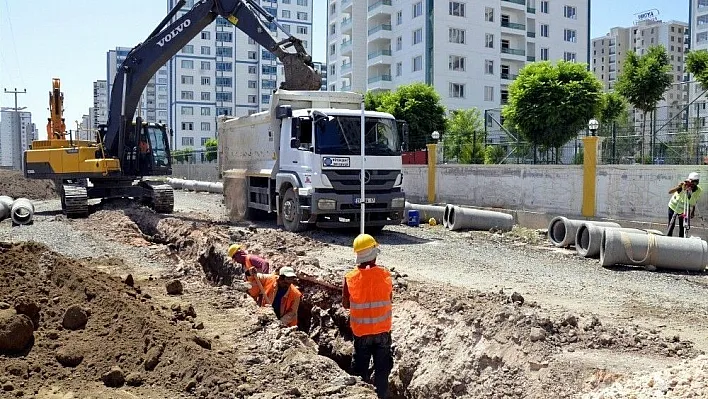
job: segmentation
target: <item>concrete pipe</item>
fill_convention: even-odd
[[[12,198],[8,196],[0,196],[0,221],[1,221],[10,216],[11,206],[12,208],[12,203],[14,202],[13,198]]]
[[[604,230],[607,229],[611,229],[624,232],[628,232],[642,234],[647,234],[647,231],[638,229],[598,226],[591,223],[582,223],[577,230],[575,241],[575,248],[578,255],[588,258],[598,258],[600,254],[601,243]]]
[[[174,178],[169,178],[167,183],[175,189],[180,189],[184,183],[184,179]]]
[[[195,191],[202,192],[208,192],[210,188],[210,183],[208,182],[201,181],[197,181],[195,185]]]
[[[548,234],[549,238],[554,245],[558,247],[566,247],[575,243],[576,233],[581,224],[586,223],[592,223],[593,225],[607,227],[621,227],[618,223],[610,222],[603,222],[580,220],[573,220],[560,216],[558,216],[551,220],[548,229]]]
[[[445,207],[442,224],[445,228],[449,229],[449,216],[450,212],[454,206],[449,204],[448,203]]]
[[[224,193],[223,192],[223,183],[219,182],[215,182],[217,183],[210,183],[210,192],[220,194]]]
[[[482,230],[498,229],[504,231],[510,231],[513,226],[513,216],[505,213],[492,211],[482,210],[454,206],[449,210],[448,219],[448,226],[449,230],[454,231],[463,229]]]
[[[415,210],[419,211],[420,215],[420,223],[428,223],[430,218],[434,218],[438,223],[443,219],[445,211],[445,207],[437,205],[429,205],[415,204],[406,202],[405,215],[407,220],[407,211],[411,210]]]
[[[193,180],[185,180],[182,186],[183,189],[189,191],[195,191],[197,182]]]
[[[24,225],[32,223],[35,209],[32,203],[29,199],[25,198],[19,198],[14,201],[10,213],[13,223],[19,225]]]
[[[606,229],[603,233],[603,237],[601,243],[600,262],[602,266],[621,265],[635,265],[646,266],[650,265],[659,268],[687,271],[703,271],[708,263],[708,243],[702,239],[694,238],[684,238],[617,231],[616,229]]]

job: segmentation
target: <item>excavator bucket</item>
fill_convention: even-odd
[[[281,84],[280,88],[287,90],[321,90],[322,79],[319,73],[301,59],[301,55],[293,53],[285,53],[280,58],[283,64],[285,79]]]

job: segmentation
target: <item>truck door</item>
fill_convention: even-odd
[[[281,160],[280,165],[284,170],[303,171],[302,166],[310,165],[310,158],[314,152],[313,129],[311,117],[293,117],[290,122],[290,129],[289,145],[284,149],[287,151],[281,151]]]

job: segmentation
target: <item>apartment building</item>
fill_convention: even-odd
[[[15,169],[20,169],[21,156],[17,156],[16,149],[18,126],[18,122],[21,136],[21,145],[22,151],[27,150],[32,141],[38,139],[38,133],[35,125],[32,121],[32,116],[31,112],[21,111],[17,114],[13,108],[0,110],[0,166],[5,167],[11,167]]]
[[[326,63],[320,62],[313,62],[314,68],[320,75],[322,79],[322,83],[320,89],[320,90],[325,91],[327,90],[327,67]]]
[[[689,33],[687,36],[687,49],[694,50],[708,50],[708,0],[689,0]],[[693,83],[689,85],[688,92],[689,96],[688,100],[691,104],[688,117],[692,124],[696,124],[703,129],[708,132],[708,128],[706,125],[706,118],[708,117],[707,100],[702,88],[700,84]],[[686,79],[692,81],[694,77],[691,76]]]
[[[146,122],[159,122],[166,123],[168,116],[168,88],[167,67],[163,66],[150,80],[143,92],[138,106],[136,110],[136,116],[141,116]],[[114,78],[120,66],[126,58],[131,48],[125,47],[118,47],[114,50],[107,51],[107,91],[106,100],[110,99]]]
[[[167,65],[168,101],[168,124],[173,130],[175,135],[173,148],[201,148],[209,138],[216,137],[216,119],[219,114],[242,116],[268,109],[272,92],[277,89],[284,77],[281,64],[275,56],[222,17],[218,17],[215,22],[208,26],[176,55],[169,60]],[[303,40],[304,46],[311,55],[313,0],[261,0],[260,5],[282,25],[286,32]],[[286,33],[278,30],[274,23],[265,23],[266,27],[277,42],[286,37]],[[187,0],[184,7],[175,18],[179,18],[193,6],[194,0]],[[168,0],[169,10],[176,4],[177,0]]]
[[[606,90],[612,90],[622,71],[622,64],[629,52],[634,52],[639,55],[645,54],[651,46],[661,45],[665,48],[670,59],[673,82],[665,94],[663,99],[657,104],[656,117],[657,123],[664,124],[670,120],[680,118],[680,114],[688,99],[688,92],[685,77],[684,65],[685,59],[685,36],[688,30],[688,24],[677,21],[645,20],[637,22],[633,27],[615,27],[606,35],[592,40],[592,68],[593,72],[603,84]],[[637,110],[631,110],[635,122],[642,122],[642,112]]]
[[[448,109],[466,109],[475,107],[481,110],[498,110],[508,101],[508,87],[526,63],[541,60],[563,60],[588,63],[590,42],[589,29],[590,0],[482,0],[473,2],[461,1],[383,0],[355,1],[351,0],[328,0],[327,57],[329,90],[349,90],[362,92],[368,90],[393,90],[399,85],[415,82],[424,82],[432,85],[441,96],[444,104]]]
[[[91,122],[91,129],[97,129],[99,125],[106,124],[108,116],[108,85],[106,80],[93,81],[93,106],[89,110],[89,115]]]

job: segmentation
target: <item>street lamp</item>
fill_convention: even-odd
[[[592,136],[595,136],[597,131],[599,127],[599,123],[595,118],[591,118],[588,123],[588,127],[590,131]]]
[[[433,131],[431,135],[431,136],[436,142],[437,145],[437,142],[440,137],[440,133],[437,131]]]

